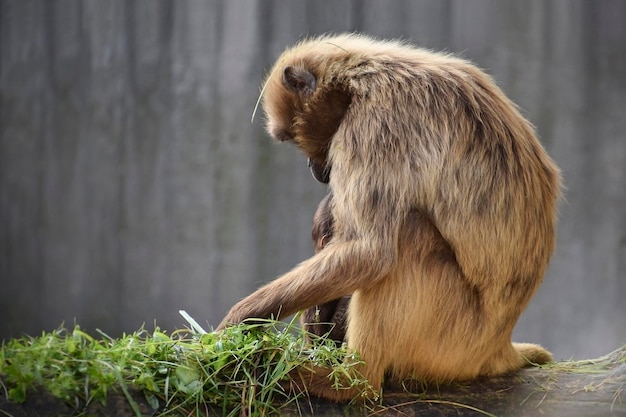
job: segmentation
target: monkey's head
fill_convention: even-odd
[[[351,102],[351,96],[346,85],[339,81],[331,67],[336,65],[342,54],[347,56],[346,51],[339,48],[331,48],[321,39],[304,42],[285,52],[279,59],[267,78],[263,95],[263,106],[267,120],[267,130],[271,136],[280,141],[292,141],[302,150],[309,159],[309,165],[314,176],[320,182],[328,183],[331,168],[328,163],[328,151],[332,140]]]
[[[314,244],[315,251],[316,253],[320,251],[329,243],[332,238],[333,234],[334,220],[332,216],[332,195],[330,192],[321,200],[313,217],[313,221],[311,234]]]

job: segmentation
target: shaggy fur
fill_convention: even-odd
[[[431,381],[470,380],[477,377],[505,374],[532,362],[550,362],[551,354],[538,345],[510,343],[515,323],[540,284],[555,245],[556,208],[560,185],[560,173],[537,139],[530,124],[487,74],[465,60],[395,42],[376,41],[368,37],[348,34],[307,40],[284,52],[269,75],[263,100],[269,134],[281,141],[293,141],[312,161],[328,170],[332,195],[333,237],[324,249],[235,305],[219,327],[253,317],[283,316],[351,294],[347,330],[347,346],[359,353],[365,364],[360,371],[378,389],[386,372],[396,378],[415,377]],[[311,394],[339,401],[349,399],[359,392],[334,390],[326,377],[329,371],[319,369],[302,377]]]

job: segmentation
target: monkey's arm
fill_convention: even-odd
[[[289,272],[261,288],[232,307],[216,330],[220,330],[229,324],[236,324],[248,318],[267,318],[271,316],[288,316],[300,310],[350,294],[356,290],[373,284],[384,277],[391,269],[395,261],[392,249],[381,249],[382,242],[375,242],[359,240],[345,242],[337,241],[330,244],[322,251],[297,266]]]

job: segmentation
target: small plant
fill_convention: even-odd
[[[0,347],[0,394],[4,390],[9,399],[16,402],[25,402],[30,389],[41,388],[77,408],[94,401],[105,401],[110,391],[122,391],[137,415],[142,415],[128,390],[142,390],[149,405],[159,409],[162,416],[170,414],[203,415],[204,410],[210,409],[213,413],[227,416],[248,415],[269,415],[286,405],[301,399],[301,395],[289,395],[280,383],[289,379],[290,372],[298,367],[319,366],[332,367],[335,375],[347,376],[350,386],[359,385],[366,391],[372,388],[356,374],[354,366],[359,363],[357,357],[343,348],[336,348],[333,341],[309,335],[311,343],[306,341],[304,331],[294,324],[271,320],[256,321],[231,327],[219,333],[207,333],[185,313],[181,312],[190,323],[191,329],[173,332],[170,336],[157,327],[152,333],[143,328],[131,334],[114,339],[99,331],[100,338],[94,338],[76,326],[71,331],[63,328],[35,337],[26,337],[9,340]]]

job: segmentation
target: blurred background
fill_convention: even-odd
[[[263,77],[283,49],[304,37],[330,32],[357,31],[385,38],[402,38],[424,47],[457,53],[487,70],[534,124],[544,145],[563,170],[566,197],[561,205],[558,247],[543,285],[517,326],[515,340],[542,343],[562,359],[600,356],[626,343],[626,2],[619,0],[588,1],[414,0],[379,1],[345,0],[287,1],[87,0],[0,0],[0,340],[78,323],[90,332],[98,328],[113,336],[156,324],[170,331],[185,325],[177,310],[184,309],[202,324],[216,326],[233,303],[312,254],[310,228],[312,215],[326,188],[312,179],[303,156],[292,146],[273,143],[264,132],[261,112],[250,122]]]

